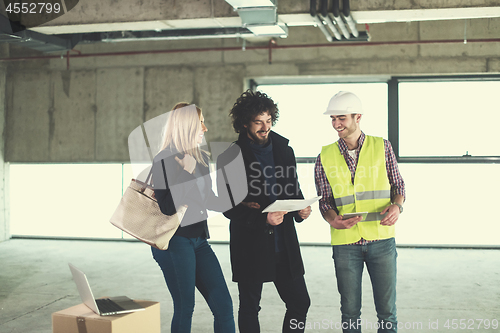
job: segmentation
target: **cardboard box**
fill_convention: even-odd
[[[95,313],[83,303],[78,305],[52,314],[52,321],[53,333],[161,333],[160,306],[158,302],[135,300],[147,310],[120,315],[102,316]]]

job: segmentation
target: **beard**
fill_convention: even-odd
[[[262,137],[256,134],[259,133],[263,133],[263,131],[261,131],[255,132],[257,133],[247,131],[247,133],[251,139],[253,141],[257,144],[262,145],[268,142],[269,138],[269,134],[270,130],[269,129],[268,134],[266,137]]]

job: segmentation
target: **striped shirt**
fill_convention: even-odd
[[[330,184],[327,178],[322,165],[320,155],[318,155],[315,165],[315,180],[317,195],[322,197],[319,202],[319,207],[322,214],[324,214],[327,210],[332,209],[338,213],[338,209],[336,207]],[[384,139],[386,167],[388,179],[391,186],[391,198],[398,194],[406,198],[404,182],[400,174],[396,159],[391,145],[389,141]],[[366,137],[364,133],[362,132],[358,141],[358,149],[356,149],[355,160],[349,153],[346,142],[341,138],[338,140],[340,152],[344,157],[351,173],[351,180],[353,184],[360,150]],[[363,239],[353,244],[365,244],[370,242]]]

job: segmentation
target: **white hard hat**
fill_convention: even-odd
[[[330,99],[326,112],[323,113],[326,115],[334,115],[357,114],[363,114],[363,110],[361,100],[354,94],[350,92],[340,91]]]

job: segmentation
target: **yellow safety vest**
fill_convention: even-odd
[[[336,205],[340,215],[358,212],[368,212],[366,219],[349,229],[336,229],[331,226],[331,245],[338,245],[354,243],[362,238],[366,240],[375,240],[391,238],[395,236],[395,226],[380,226],[380,221],[384,216],[379,214],[391,203],[390,194],[391,187],[387,175],[384,142],[382,138],[367,135],[359,154],[353,185],[350,171],[344,157],[341,153],[337,142],[323,147],[321,153],[321,162],[332,190]]]

